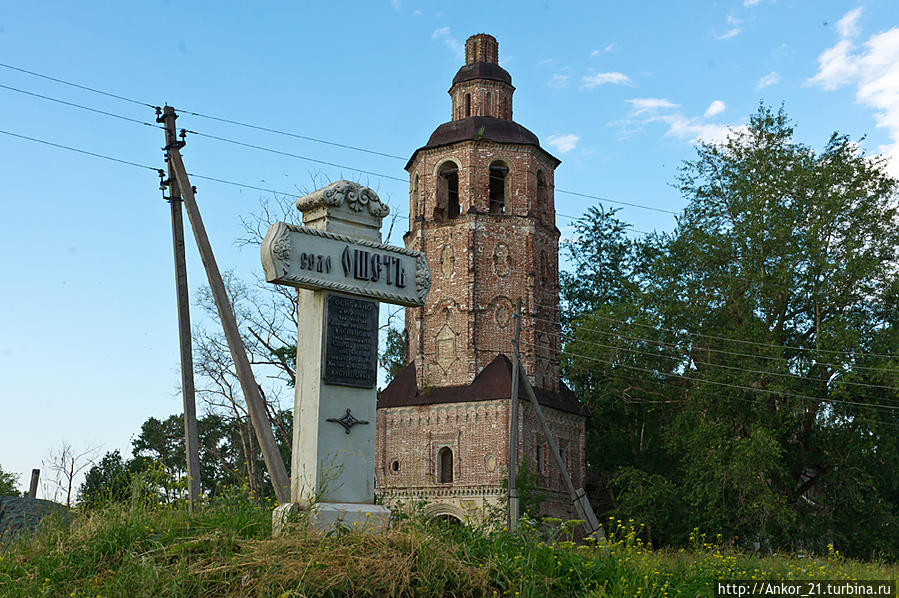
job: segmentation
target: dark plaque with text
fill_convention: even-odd
[[[375,301],[353,298],[337,295],[329,295],[327,309],[326,345],[324,379],[328,384],[367,388],[372,388],[376,385],[377,375],[378,305]]]

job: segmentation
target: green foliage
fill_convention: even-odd
[[[139,434],[132,439],[134,457],[125,461],[118,451],[107,453],[102,460],[89,470],[79,491],[79,501],[86,507],[95,508],[109,502],[125,503],[137,499],[173,504],[186,499],[186,469],[183,420],[181,413],[162,420],[152,417],[145,421]],[[274,496],[266,471],[261,452],[256,445],[254,433],[247,421],[211,413],[197,420],[200,449],[200,474],[201,490],[207,498],[213,498],[227,488],[246,486],[257,501],[263,501]],[[290,418],[281,413],[281,418],[289,423],[283,434],[280,429],[275,430],[275,436],[285,462],[289,463],[290,429]]]
[[[673,232],[631,240],[613,211],[591,210],[577,226],[578,238],[568,246],[574,270],[562,276],[563,324],[572,340],[564,347],[563,374],[592,411],[587,460],[613,492],[615,513],[647,521],[647,536],[656,545],[685,545],[692,529],[723,534],[725,540],[749,547],[823,550],[836,537],[851,555],[899,557],[899,535],[881,532],[899,527],[899,466],[896,431],[899,420],[899,362],[893,357],[899,344],[899,280],[895,266],[899,244],[895,180],[886,173],[882,159],[865,156],[849,138],[834,133],[820,153],[796,141],[786,113],[760,106],[747,127],[734,131],[723,143],[698,145],[696,159],[684,165],[676,184],[689,202]]]
[[[6,472],[0,466],[0,496],[19,496],[18,485],[19,475],[14,473]]]
[[[386,335],[386,345],[384,350],[380,352],[378,359],[380,367],[385,371],[388,380],[392,380],[406,365],[406,343],[403,333],[393,328],[388,328]]]
[[[519,501],[519,513],[536,520],[540,517],[540,508],[546,498],[546,492],[540,489],[538,485],[539,477],[537,466],[525,457],[519,460],[518,469],[516,476],[516,487],[518,491]]]
[[[382,535],[347,531],[337,534],[317,534],[297,525],[278,538],[270,538],[271,508],[257,505],[244,489],[230,487],[203,509],[190,514],[185,509],[155,505],[115,506],[77,513],[70,525],[51,520],[37,534],[0,551],[0,596],[62,596],[80,598],[107,596],[157,597],[230,596],[316,597],[336,596],[589,596],[712,597],[718,579],[892,579],[899,574],[897,567],[847,561],[832,545],[822,558],[760,558],[728,550],[717,538],[711,540],[696,529],[690,532],[690,551],[654,552],[647,550],[643,527],[631,521],[608,520],[608,542],[578,544],[565,539],[567,526],[561,525],[553,541],[525,518],[518,533],[463,526],[449,528],[429,525],[418,517],[407,518]]]

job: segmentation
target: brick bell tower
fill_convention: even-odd
[[[558,251],[559,230],[555,226],[553,174],[560,161],[540,147],[538,137],[512,119],[514,90],[510,74],[498,65],[498,43],[493,36],[478,33],[466,41],[466,63],[455,75],[449,92],[452,102],[451,121],[438,126],[425,146],[416,150],[405,167],[410,174],[410,229],[404,238],[407,247],[426,253],[434,280],[425,307],[406,309],[407,359],[415,365],[419,387],[437,387],[470,384],[478,373],[500,353],[510,355],[516,300],[522,301],[521,362],[535,387],[558,393],[559,324]]]
[[[553,199],[554,170],[561,162],[540,147],[538,137],[512,120],[514,90],[509,73],[498,65],[498,43],[491,35],[477,34],[466,41],[466,63],[455,75],[449,93],[452,101],[451,120],[437,127],[425,146],[416,150],[405,167],[410,174],[410,219],[405,246],[425,253],[433,280],[424,308],[406,308],[407,364],[378,396],[376,431],[376,489],[388,505],[427,503],[426,515],[459,519],[482,518],[505,502],[505,478],[509,452],[512,336],[516,301],[522,302],[521,359],[576,488],[585,477],[585,414],[575,395],[558,378],[558,362],[560,347],[558,263],[558,240]],[[537,485],[547,493],[540,512],[563,518],[576,516],[558,470],[549,457],[548,444],[531,405],[523,401],[518,421],[520,458],[536,467]],[[518,398],[527,401],[522,387]]]

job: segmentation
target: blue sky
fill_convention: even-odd
[[[686,204],[672,186],[680,164],[694,155],[695,141],[720,139],[730,127],[744,125],[760,101],[784,107],[797,124],[797,138],[820,149],[835,129],[859,139],[868,152],[895,155],[891,172],[899,174],[899,7],[895,0],[838,1],[735,0],[727,2],[473,2],[435,3],[388,0],[381,2],[285,3],[11,3],[0,15],[0,62],[132,98],[407,157],[449,116],[448,86],[461,61],[465,37],[478,32],[492,33],[500,42],[500,62],[513,76],[516,120],[537,134],[546,148],[563,161],[556,174],[558,214],[579,217],[595,200],[557,192],[561,189],[676,211]],[[3,181],[3,277],[0,289],[1,467],[22,475],[20,484],[60,442],[126,452],[144,419],[180,412],[178,348],[169,215],[154,173],[0,134]],[[183,155],[189,171],[278,191],[312,190],[314,180],[352,178],[374,187],[399,213],[408,213],[408,183],[357,172],[364,170],[404,179],[404,161],[256,131],[183,114],[178,126],[346,166],[337,168],[191,136]],[[0,129],[162,168],[162,133],[157,129],[99,115],[0,88]],[[262,272],[257,252],[235,246],[241,218],[257,208],[262,192],[195,179],[200,204],[220,265],[249,280]],[[153,110],[0,67],[0,84],[153,123]],[[640,231],[671,229],[675,218],[664,213],[625,207],[619,215]],[[188,235],[188,276],[193,292],[206,280],[192,240]],[[571,219],[559,216],[559,228],[569,234]],[[390,241],[401,244],[402,221]]]

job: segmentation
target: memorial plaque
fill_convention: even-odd
[[[373,301],[332,294],[328,296],[327,307],[326,349],[324,375],[325,382],[329,384],[366,388],[374,388],[377,378],[378,304]]]

